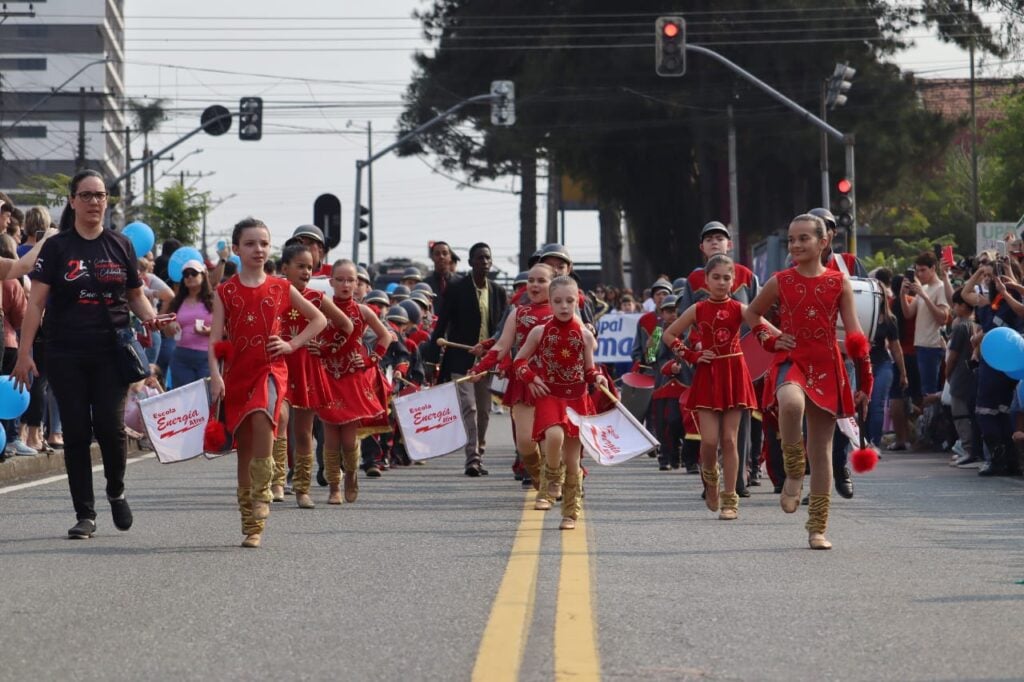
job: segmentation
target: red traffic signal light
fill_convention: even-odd
[[[842,178],[837,183],[837,189],[840,194],[848,194],[852,189],[852,183],[848,179]]]
[[[673,22],[668,22],[670,23],[665,23],[662,29],[662,33],[665,38],[672,39],[676,38],[681,32],[679,25]]]
[[[683,76],[686,70],[685,41],[685,21],[682,16],[675,15],[658,17],[655,23],[655,71],[658,76],[676,77]]]

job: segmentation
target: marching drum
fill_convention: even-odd
[[[874,338],[875,332],[882,313],[884,291],[880,283],[876,279],[848,277],[853,290],[856,313],[863,332],[871,342]],[[844,350],[845,332],[842,317],[837,316],[837,339]]]
[[[651,401],[655,382],[653,376],[636,372],[628,372],[621,377],[622,385],[620,391],[620,400],[630,413],[639,420],[643,420]]]

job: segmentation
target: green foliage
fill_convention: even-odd
[[[208,193],[199,193],[175,183],[154,193],[152,200],[144,209],[144,219],[154,231],[158,242],[170,238],[178,239],[182,244],[196,244],[199,237],[200,225],[203,215],[207,208],[209,197]]]
[[[61,173],[51,175],[32,175],[19,185],[20,194],[23,198],[24,203],[54,207],[62,206],[67,202],[71,177]]]
[[[992,121],[987,127],[983,150],[991,165],[981,189],[985,206],[991,210],[991,219],[997,221],[1015,221],[1024,211],[1024,91],[1006,99],[1001,105],[1006,118]]]
[[[645,264],[654,272],[684,273],[701,259],[695,247],[701,225],[711,219],[727,219],[727,106],[734,109],[738,144],[741,245],[746,247],[819,201],[819,131],[712,60],[690,53],[684,78],[657,78],[652,54],[654,17],[667,12],[663,2],[636,0],[626,5],[616,0],[436,0],[419,16],[436,52],[416,56],[418,69],[407,90],[401,129],[408,131],[465,98],[488,91],[491,80],[510,79],[516,83],[518,124],[508,129],[490,126],[487,105],[462,109],[449,125],[438,126],[401,152],[436,154],[446,170],[464,172],[471,181],[518,171],[520,159],[537,154],[557,158],[559,166],[586,185],[604,203],[622,208],[631,231],[635,273]],[[875,0],[832,0],[826,13],[811,0],[697,0],[686,4],[689,42],[707,46],[740,65],[811,111],[818,111],[821,83],[839,61],[858,69],[850,104],[830,115],[836,128],[857,135],[858,204],[877,203],[880,219],[891,209],[878,200],[905,177],[941,160],[956,127],[920,106],[913,80],[887,60],[906,46],[908,30],[933,26],[944,36],[958,41],[966,23],[980,50],[1000,54],[1009,49],[1002,34],[993,36],[960,2],[929,0],[918,6]],[[933,230],[933,215],[916,207],[911,194],[887,219],[910,238]],[[841,173],[841,146],[832,143],[833,167]],[[844,33],[858,36],[862,41],[835,40]]]

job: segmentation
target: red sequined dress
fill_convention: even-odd
[[[532,438],[536,441],[543,440],[545,431],[550,427],[561,426],[568,437],[578,438],[578,428],[568,420],[566,408],[570,407],[580,414],[594,414],[594,406],[587,392],[587,385],[584,379],[584,330],[581,322],[576,317],[566,323],[552,317],[543,327],[544,331],[533,357],[539,358],[539,366],[535,371],[548,387],[551,394],[534,399],[535,412]]]
[[[330,402],[325,371],[322,360],[303,346],[285,357],[288,368],[288,387],[286,398],[290,405],[297,408],[310,409],[321,407]],[[307,327],[308,321],[299,310],[289,305],[281,315],[281,338],[290,341],[301,334]],[[301,292],[304,298],[319,310],[322,309],[323,293],[308,287]]]
[[[384,412],[384,408],[374,391],[370,373],[378,371],[372,365],[362,337],[367,327],[359,306],[352,298],[342,300],[334,296],[333,301],[338,308],[352,320],[354,328],[348,336],[330,324],[322,335],[321,354],[328,380],[329,393],[332,399],[331,410],[319,414],[327,424],[346,424],[378,416]]]
[[[763,398],[766,412],[777,413],[776,391],[779,385],[789,383],[798,385],[810,400],[821,409],[838,416],[851,416],[855,409],[849,381],[836,338],[836,325],[845,274],[834,270],[827,270],[817,277],[805,277],[792,268],[776,274],[779,293],[779,328],[783,333],[792,335],[796,340],[796,347],[789,351],[780,351],[775,354],[772,366],[766,376]]]
[[[287,365],[283,354],[271,358],[266,348],[269,337],[281,335],[280,314],[290,306],[289,298],[291,286],[286,280],[267,276],[263,283],[255,287],[245,286],[235,274],[227,281],[218,286],[217,291],[224,308],[225,332],[234,349],[232,357],[224,361],[223,376],[225,387],[224,410],[226,428],[234,432],[245,417],[256,412],[266,412],[276,427],[287,389]]]
[[[699,339],[701,351],[713,351],[716,357],[709,362],[696,364],[692,383],[686,405],[689,410],[709,410],[720,411],[736,409],[753,409],[757,407],[757,400],[740,346],[739,333],[742,322],[742,304],[734,299],[728,298],[722,301],[707,299],[696,304],[696,318],[692,333]]]
[[[528,303],[517,305],[515,312],[515,335],[513,345],[509,352],[509,356],[513,358],[522,346],[529,332],[535,327],[544,325],[552,319],[552,312],[548,302],[534,304]],[[534,402],[533,397],[524,383],[513,371],[508,378],[508,385],[502,399],[503,404],[509,406],[520,403],[533,406]],[[538,355],[535,353],[530,362],[530,368],[536,373],[541,367]]]

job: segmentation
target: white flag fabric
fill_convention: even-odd
[[[600,465],[616,465],[650,451],[658,446],[658,441],[618,404],[616,408],[597,415],[581,415],[567,407],[568,419],[579,428],[580,438],[585,452]]]
[[[393,408],[404,439],[409,457],[413,460],[423,460],[451,453],[465,446],[467,439],[455,384],[448,382],[437,386],[394,398]]]
[[[160,463],[181,462],[204,454],[204,434],[210,411],[205,380],[199,380],[179,388],[139,401],[144,426]]]
[[[845,417],[837,419],[837,426],[842,433],[847,436],[855,448],[860,447],[860,429],[855,417]]]

